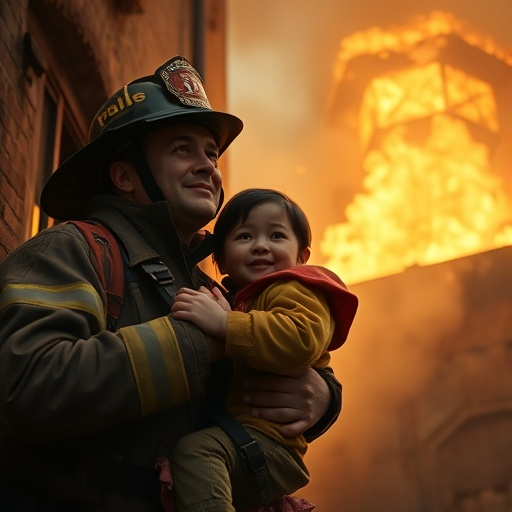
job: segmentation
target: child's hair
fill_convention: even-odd
[[[290,220],[293,231],[298,240],[299,248],[299,253],[304,250],[310,247],[312,238],[310,224],[303,210],[291,199],[283,193],[272,189],[251,188],[242,191],[233,196],[226,204],[222,210],[215,224],[214,231],[216,242],[213,256],[214,262],[219,263],[224,257],[224,242],[227,236],[240,222],[244,222],[248,217],[251,210],[257,206],[266,203],[274,203],[284,208]]]

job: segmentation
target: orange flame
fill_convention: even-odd
[[[356,195],[345,211],[346,222],[328,226],[321,244],[321,252],[328,257],[326,266],[339,273],[352,283],[400,272],[413,265],[427,265],[491,249],[512,243],[512,208],[502,180],[492,169],[488,147],[473,137],[467,122],[493,134],[499,133],[496,101],[492,85],[452,65],[435,61],[436,52],[432,52],[410,68],[375,77],[365,87],[359,111],[359,137],[365,154],[363,164],[366,175],[363,183],[365,192]],[[428,20],[423,19],[416,28],[385,32],[376,28],[350,37],[342,42],[342,60],[364,53],[376,53],[389,49],[405,51],[407,45],[414,44],[423,38],[449,31],[458,33],[469,44],[479,44],[494,56],[498,55],[512,65],[512,60],[487,38],[478,38],[450,16],[435,12]],[[447,42],[440,38],[433,45],[439,48]],[[419,131],[412,123],[422,122],[423,129]],[[375,133],[380,133],[380,142],[375,142]]]

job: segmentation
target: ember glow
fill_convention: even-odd
[[[479,70],[457,62],[452,46],[475,49],[502,65],[512,66],[510,57],[487,37],[480,37],[447,14],[434,13],[418,20],[407,27],[385,31],[377,27],[343,39],[335,74],[335,92],[331,101],[333,110],[343,110],[343,94],[359,82],[360,97],[356,120],[365,175],[362,192],[356,194],[345,210],[345,221],[327,226],[320,249],[328,259],[326,266],[346,277],[349,284],[400,272],[413,265],[428,265],[512,244],[512,209],[506,179],[493,167],[492,142],[501,135],[497,101],[493,85],[477,75]],[[362,65],[351,66],[351,60],[364,57],[376,71],[362,71]]]

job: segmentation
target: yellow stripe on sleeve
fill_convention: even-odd
[[[52,286],[21,284],[10,284],[5,286],[0,296],[0,310],[15,304],[24,305],[22,304],[54,308],[70,309],[87,313],[93,316],[97,319],[101,330],[106,329],[105,311],[103,301],[93,286],[87,283],[78,282],[66,285]]]
[[[125,344],[130,360],[139,395],[142,416],[145,416],[167,407],[190,400],[190,393],[185,369],[176,337],[169,320],[165,317],[156,319],[144,324],[121,328],[119,332]]]

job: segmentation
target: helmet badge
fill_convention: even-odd
[[[182,104],[212,110],[211,106],[206,95],[201,77],[188,61],[182,57],[178,57],[169,61],[157,70],[168,91],[178,98]]]

